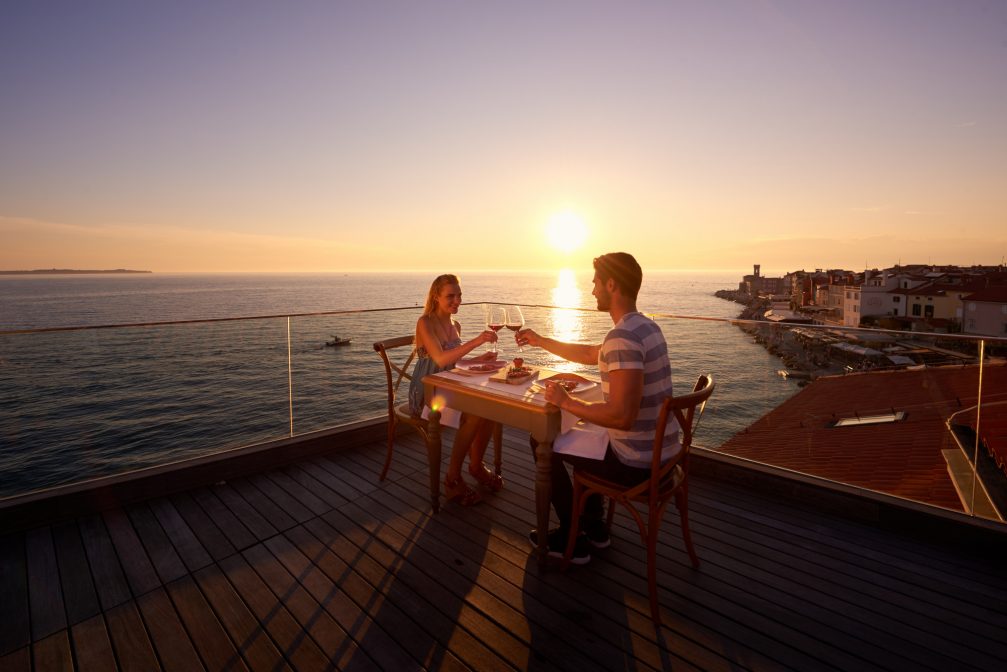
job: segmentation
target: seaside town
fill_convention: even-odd
[[[1007,336],[1007,269],[1003,266],[980,266],[902,265],[859,272],[837,269],[789,272],[781,277],[765,277],[756,263],[752,274],[744,276],[736,290],[719,290],[717,296],[746,305],[739,318],[790,326],[786,329],[768,329],[746,324],[741,326],[788,365],[780,374],[806,380],[820,373],[958,363],[976,359],[976,343],[938,337],[943,334]],[[860,327],[907,333],[904,339],[898,334],[840,330]],[[916,337],[925,334],[935,335],[924,347]],[[836,329],[802,329],[795,325],[819,325]]]
[[[720,290],[716,296],[746,304],[738,325],[788,366],[778,374],[793,379],[804,389],[721,446],[720,451],[813,475],[1001,521],[1007,511],[1007,421],[1002,410],[1007,391],[1004,342],[986,342],[981,375],[977,337],[1007,335],[1007,270],[1002,266],[958,266],[908,265],[859,273],[843,270],[794,271],[781,277],[764,277],[756,264],[751,275],[744,276],[736,290]],[[984,410],[981,423],[978,408],[980,382]]]

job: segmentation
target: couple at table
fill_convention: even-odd
[[[663,398],[672,394],[671,370],[665,337],[657,324],[637,311],[636,302],[642,282],[642,269],[632,255],[619,252],[605,254],[594,259],[593,292],[598,310],[608,312],[614,325],[601,344],[564,343],[525,328],[516,333],[517,344],[539,347],[572,362],[599,366],[604,400],[592,403],[571,395],[562,386],[546,382],[545,400],[581,419],[607,429],[609,443],[603,460],[553,452],[551,500],[561,526],[547,533],[548,554],[553,557],[563,557],[573,513],[573,487],[564,463],[630,486],[649,478],[656,424]],[[462,344],[459,327],[451,318],[460,304],[461,291],[455,276],[453,280],[432,288],[427,301],[447,310],[448,321],[427,318],[427,310],[417,324],[416,343],[437,366],[447,368],[473,349],[496,338],[496,334],[489,330]],[[461,478],[461,464],[467,451],[470,455],[470,474],[490,472],[481,462],[492,431],[492,422],[480,419],[464,419],[456,437],[445,485],[448,497]],[[589,562],[591,548],[606,548],[610,543],[604,519],[604,503],[599,494],[588,498],[581,520],[582,535],[577,539],[572,560],[576,565]],[[666,460],[676,453],[679,438],[675,427],[667,428],[661,457]],[[425,357],[421,351],[413,386],[432,370],[420,371]],[[539,530],[532,530],[528,539],[537,546]],[[418,384],[418,405],[422,406],[422,383]],[[445,348],[445,335],[455,344]],[[440,358],[430,356],[435,349]]]

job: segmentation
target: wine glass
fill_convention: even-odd
[[[516,332],[524,327],[525,323],[525,319],[520,306],[513,305],[507,307],[507,314],[506,327],[510,330],[514,332],[516,337]],[[518,352],[523,352],[523,346],[519,345]]]
[[[484,306],[486,322],[486,327],[498,333],[504,326],[507,321],[507,312],[505,308],[501,306]],[[492,351],[495,355],[498,351],[496,342],[493,342]]]

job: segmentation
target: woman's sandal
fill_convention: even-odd
[[[467,483],[460,477],[454,480],[448,479],[444,480],[445,496],[446,500],[450,502],[455,502],[465,507],[476,505],[483,500],[477,491],[469,487]]]
[[[483,487],[493,493],[495,493],[502,489],[504,482],[503,478],[499,475],[492,472],[489,468],[483,465],[474,468],[470,464],[469,469],[470,475]]]

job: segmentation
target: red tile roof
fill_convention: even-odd
[[[727,453],[860,487],[957,510],[962,509],[940,450],[957,447],[943,423],[951,414],[975,404],[978,388],[978,366],[947,366],[914,371],[871,372],[820,378],[725,443],[720,449]],[[989,364],[984,368],[983,402],[1007,399],[1007,366]],[[902,422],[834,428],[830,426],[836,419],[890,412],[906,411],[906,417]]]
[[[968,301],[974,301],[1000,303],[1007,303],[1007,286],[991,286],[964,297],[963,300]]]

